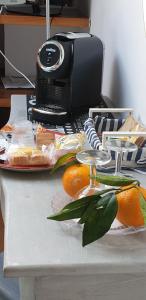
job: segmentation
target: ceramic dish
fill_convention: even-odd
[[[46,170],[46,171],[51,169],[52,167],[53,166],[45,165],[27,166],[18,166],[10,165],[7,160],[6,153],[5,155],[5,150],[7,150],[9,143],[4,137],[0,138],[0,169],[13,171],[22,172],[37,172]]]
[[[13,166],[11,165],[7,162],[2,162],[4,163],[0,163],[0,169],[5,170],[13,171],[18,172],[32,172],[47,171],[51,169],[52,169],[52,167],[48,165],[44,166],[43,165],[37,166]],[[1,162],[1,158],[0,160]]]

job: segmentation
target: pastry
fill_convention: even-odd
[[[55,138],[55,144],[56,150],[62,150],[66,149],[67,150],[80,151],[82,148],[84,144],[85,140],[85,136],[84,132],[80,132],[82,133],[70,134],[63,136],[58,136],[56,133]]]
[[[30,158],[30,164],[33,165],[42,165],[46,164],[44,165],[48,164],[48,159],[47,155],[45,155],[42,151],[38,150],[34,150],[33,152],[32,150],[32,154]]]
[[[12,166],[13,165],[22,165],[20,166],[28,165],[28,156],[23,153],[18,152],[20,153],[15,152],[17,153],[13,153],[13,154],[11,157],[10,155],[9,162]]]
[[[49,163],[49,161],[46,153],[43,153],[42,151],[35,148],[27,147],[23,147],[16,149],[8,154],[8,159],[10,164],[13,165],[25,166],[38,165],[48,165]]]
[[[136,120],[132,114],[129,114],[127,118],[126,118],[124,123],[120,128],[118,131],[126,131],[124,132],[129,131],[133,131],[131,130],[139,124],[137,120]]]
[[[120,127],[119,131],[123,132],[121,131],[136,132],[146,132],[146,128],[139,123],[132,115],[129,115],[125,121],[125,122],[121,128]],[[121,137],[122,140],[127,141],[133,143],[134,143],[139,147],[141,147],[144,143],[146,139],[146,138],[141,136],[142,137],[136,136],[129,136],[131,135],[125,137]]]
[[[40,125],[38,125],[36,133],[36,143],[38,147],[42,147],[40,146],[45,145],[47,146],[51,144],[52,143],[54,143],[55,139],[55,135],[56,133],[60,135],[61,135],[63,134],[59,133],[49,130],[45,128]]]

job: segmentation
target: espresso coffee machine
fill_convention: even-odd
[[[37,58],[36,98],[36,106],[33,110],[33,118],[44,123],[63,124],[72,118],[74,118],[81,113],[88,112],[89,108],[98,106],[98,102],[101,97],[102,69],[103,61],[103,45],[100,39],[93,35],[86,33],[77,33],[69,32],[67,33],[59,33],[54,36],[43,44],[39,50]]]

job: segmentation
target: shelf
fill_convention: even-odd
[[[8,108],[10,107],[11,95],[33,95],[35,94],[35,90],[33,89],[4,89],[0,84],[0,109],[1,107]]]
[[[35,16],[18,15],[14,14],[9,14],[5,15],[0,15],[0,25],[17,25],[40,26],[44,26],[46,25],[46,21],[45,17]],[[91,27],[90,26],[90,19],[87,17],[83,17],[79,15],[78,17],[71,16],[67,16],[63,15],[65,16],[56,17],[52,17],[51,20],[51,26],[66,27],[87,28]],[[0,107],[10,107],[10,99],[12,94],[33,94],[35,90],[23,89],[15,89],[17,90],[11,89],[4,89],[0,83]]]
[[[25,25],[40,26],[44,26],[46,23],[45,17],[32,16],[8,15],[0,15],[0,24],[7,25]],[[90,26],[90,22],[89,18],[80,17],[53,17],[51,22],[51,26],[55,26],[72,27],[86,28]]]

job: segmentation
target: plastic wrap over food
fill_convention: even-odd
[[[84,132],[80,132],[80,133],[66,135],[64,136],[58,136],[56,133],[55,138],[55,144],[56,150],[67,150],[75,152],[81,151],[83,147],[85,142],[85,134]]]
[[[48,152],[42,149],[43,150],[38,149],[34,147],[27,147],[16,145],[14,145],[14,144],[10,146],[7,152],[7,158],[10,165],[17,166],[25,166],[44,165],[50,165],[49,156],[48,157]]]
[[[146,127],[137,120],[136,119],[133,115],[129,115],[126,119],[124,123],[120,129],[119,130],[119,131],[138,132],[146,132]],[[132,142],[130,143],[134,143],[139,147],[144,146],[142,145],[146,142],[146,138],[142,136],[131,136],[130,138],[130,135],[126,137],[121,137],[122,140]]]
[[[47,147],[48,154],[49,160],[49,161],[52,166],[55,165],[55,164],[59,158],[68,153],[70,152],[72,152],[66,149],[62,149],[58,150],[55,148],[55,144],[53,143],[51,144]]]
[[[34,147],[35,145],[34,136],[32,127],[32,123],[29,121],[26,120],[18,122],[13,125],[13,131],[11,143],[18,146],[18,145],[22,147],[23,146]]]
[[[39,124],[37,127],[36,134],[36,144],[38,148],[39,146],[39,148],[43,146],[44,145],[48,146],[53,143],[55,143],[55,135],[56,133],[60,136],[62,136],[65,134],[58,132],[60,133],[58,133],[52,130],[50,130],[44,127]]]

